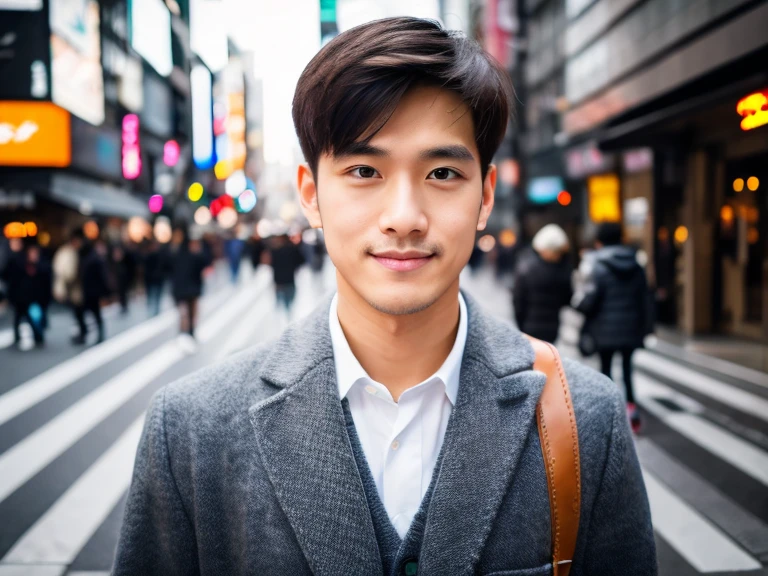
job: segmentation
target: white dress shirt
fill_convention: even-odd
[[[370,378],[351,351],[338,319],[336,295],[332,300],[329,320],[340,399],[347,398],[358,436],[381,500],[393,525],[402,539],[405,535],[429,486],[433,472],[443,441],[448,421],[457,396],[460,370],[467,334],[467,314],[465,301],[459,293],[460,317],[458,331],[453,347],[443,364],[435,374],[401,394],[399,402],[395,402],[386,387]]]

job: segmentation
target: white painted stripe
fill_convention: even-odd
[[[0,456],[0,502],[41,470],[131,397],[185,356],[172,340],[162,346],[108,381],[50,421]],[[214,314],[212,318],[200,327],[201,340],[207,341],[217,334],[209,327],[213,326],[220,330],[227,326],[250,300],[259,295],[259,291],[253,291],[248,300],[232,299]]]
[[[6,329],[1,331],[0,332],[0,349],[7,348],[13,344],[14,338],[13,329]]]
[[[650,504],[654,529],[692,566],[701,573],[751,570],[759,569],[762,565],[739,547],[717,528],[672,492],[651,474],[644,470],[643,473]]]
[[[0,564],[0,576],[61,576],[65,573],[67,566],[47,565],[8,565]]]
[[[221,348],[217,352],[216,359],[220,359],[247,347],[256,342],[250,340],[257,328],[264,328],[263,323],[270,311],[274,309],[275,301],[273,294],[266,294],[255,303],[235,330],[231,332],[229,337]]]
[[[12,547],[2,561],[10,563],[52,563],[71,564],[129,487],[136,452],[144,421],[142,414],[121,436],[38,520]]]
[[[728,406],[768,422],[768,400],[734,386],[724,383],[660,356],[639,350],[635,357],[635,365],[651,372],[660,374],[689,388],[712,398]]]
[[[150,320],[146,321],[80,353],[1,395],[0,396],[0,425],[4,423],[91,372],[113,360],[145,341],[152,338],[174,324],[177,317],[176,310],[170,310]],[[205,305],[214,309],[231,294],[231,287],[212,295]]]
[[[697,364],[714,371],[723,374],[732,376],[744,381],[763,387],[768,387],[768,374],[755,369],[744,366],[725,359],[705,354],[704,350],[695,351],[696,343],[684,346],[683,349],[687,357],[686,359],[692,363]],[[674,354],[680,348],[672,344],[658,338],[649,349],[657,348],[662,352],[666,351],[667,354]]]
[[[653,399],[655,389],[667,388],[661,384],[651,381],[643,375],[637,375],[636,380],[636,395],[641,405],[679,433],[768,487],[768,453],[697,415],[692,413],[671,411]]]
[[[155,336],[172,325],[176,315],[172,310],[138,325],[101,344],[88,349],[5,393],[0,398],[0,425],[36,404],[145,341]]]

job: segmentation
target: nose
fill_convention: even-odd
[[[422,199],[417,186],[413,184],[409,178],[405,177],[393,182],[390,190],[384,195],[386,204],[380,215],[379,224],[381,232],[387,235],[394,235],[405,239],[410,235],[422,235],[426,233],[428,228],[428,220],[427,215],[422,205]]]

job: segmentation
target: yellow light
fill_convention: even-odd
[[[8,239],[15,238],[23,238],[27,237],[27,233],[26,228],[23,223],[19,222],[12,222],[7,224],[4,228],[4,234]]]
[[[36,224],[33,222],[27,222],[24,224],[27,236],[32,237],[36,236],[38,232],[38,228]]]
[[[747,234],[747,240],[750,245],[755,245],[759,240],[759,233],[758,229],[754,227],[749,227]]]
[[[679,244],[684,244],[687,240],[689,236],[689,230],[684,226],[679,226],[675,231],[674,235],[675,241]]]
[[[721,209],[721,214],[720,212],[721,220],[725,223],[731,223],[734,218],[734,211],[732,206],[728,205],[724,205]]]
[[[604,175],[593,176],[588,179],[589,207],[590,218],[594,223],[613,222],[620,222],[621,218],[620,195],[620,186],[618,177],[614,174],[606,174]]]
[[[747,211],[747,221],[752,224],[757,223],[759,219],[759,209],[756,207],[749,207]]]
[[[231,175],[233,170],[231,164],[228,160],[220,160],[215,164],[214,169],[214,173],[217,179],[224,180]]]
[[[98,224],[92,220],[85,223],[83,227],[83,232],[86,237],[90,240],[96,240],[99,236],[99,229]]]
[[[517,238],[514,232],[510,229],[502,230],[499,236],[499,241],[500,245],[506,248],[512,247],[517,243]]]
[[[188,197],[191,201],[196,202],[202,198],[204,190],[203,186],[198,182],[194,182],[196,183],[191,184],[188,190]]]
[[[43,231],[44,232],[40,232],[38,239],[39,244],[43,247],[46,247],[50,245],[51,238],[50,233]]]
[[[759,179],[756,177],[752,176],[747,179],[747,186],[750,191],[755,191],[758,189],[759,185]]]
[[[740,124],[742,130],[746,131],[768,124],[768,95],[765,91],[751,94],[740,100],[737,105],[737,113],[743,118]]]
[[[733,190],[736,192],[740,192],[743,190],[744,186],[744,181],[742,178],[738,178],[734,180],[733,185]]]

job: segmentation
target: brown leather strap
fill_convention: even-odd
[[[549,493],[552,531],[553,576],[568,576],[575,550],[579,523],[581,490],[579,448],[576,422],[567,381],[557,349],[550,344],[528,337],[536,354],[534,370],[543,372],[547,378],[537,409],[537,421],[546,470]]]

